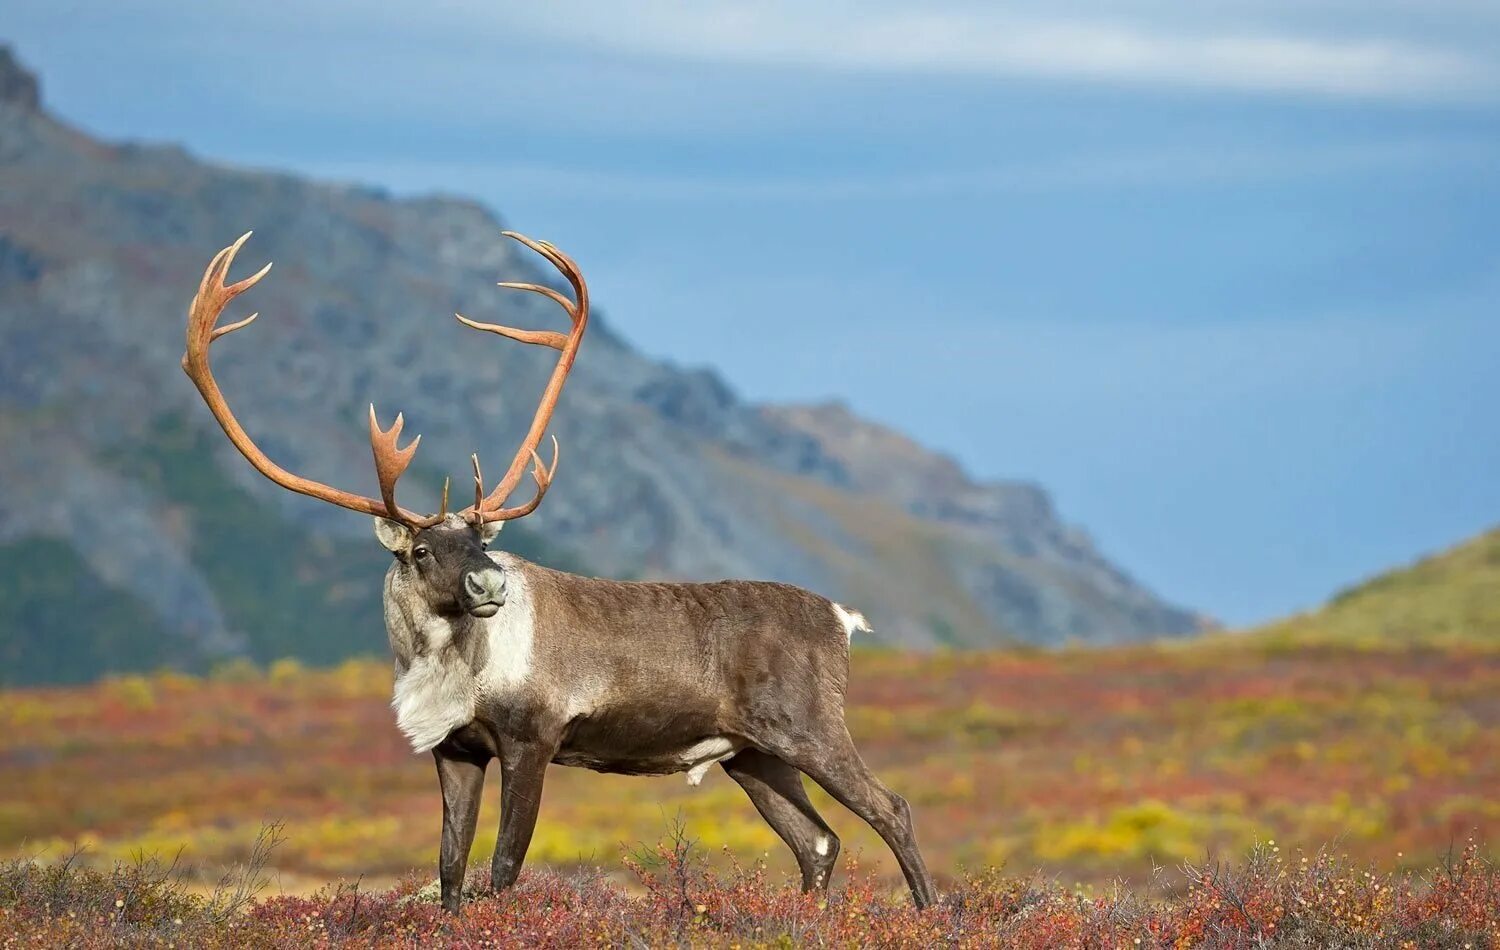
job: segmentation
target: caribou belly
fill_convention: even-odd
[[[564,744],[552,761],[558,764],[608,773],[640,775],[662,775],[686,772],[688,784],[696,786],[713,765],[731,757],[746,746],[740,739],[723,736],[711,736],[688,745],[671,748],[639,749],[602,748],[590,745]]]

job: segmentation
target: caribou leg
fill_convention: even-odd
[[[721,763],[726,772],[742,787],[760,814],[793,852],[802,875],[802,888],[804,892],[827,888],[840,848],[839,839],[814,808],[807,795],[800,772],[782,760],[754,749],[747,749]]]
[[[918,908],[928,907],[936,901],[936,890],[917,846],[910,808],[905,799],[885,786],[867,767],[860,756],[843,722],[839,721],[824,729],[820,741],[791,755],[787,761],[809,776],[837,800],[872,826],[892,850],[902,870]]]
[[[443,801],[443,819],[439,866],[442,907],[450,913],[459,909],[469,854],[475,833],[483,788],[486,760],[443,753],[434,750]]]
[[[492,864],[492,886],[496,891],[510,887],[518,878],[533,834],[539,810],[546,769],[556,751],[558,743],[524,742],[508,738],[501,746],[502,782],[502,810],[501,825]]]

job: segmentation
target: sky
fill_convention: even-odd
[[[977,477],[1039,481],[1116,563],[1168,598],[1239,626],[1313,606],[1341,587],[1500,523],[1500,50],[1500,4],[1487,0],[1055,0],[1015,3],[758,3],[231,2],[9,0],[0,33],[41,76],[52,110],[107,138],[175,141],[212,160],[386,186],[397,194],[446,193],[478,197],[520,230],[555,241],[583,263],[597,306],[626,338],[656,357],[715,368],[746,398],[762,401],[840,400],[957,458]]]

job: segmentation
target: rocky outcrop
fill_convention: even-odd
[[[35,76],[24,68],[16,59],[12,50],[7,46],[0,45],[0,101],[24,111],[35,112],[40,108],[40,97],[39,84]]]

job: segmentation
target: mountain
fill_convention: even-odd
[[[258,228],[233,276],[274,258],[277,268],[229,314],[260,310],[260,321],[216,346],[216,372],[238,415],[265,451],[289,469],[350,490],[376,494],[363,420],[372,398],[388,421],[399,408],[424,444],[401,492],[411,507],[434,506],[444,472],[458,473],[474,448],[494,467],[508,462],[551,368],[550,351],[477,336],[453,323],[452,312],[522,326],[556,326],[561,316],[548,301],[493,289],[494,281],[552,279],[525,250],[499,238],[500,220],[475,202],[439,197],[396,199],[381,190],[207,164],[177,147],[100,142],[47,114],[35,78],[0,50],[0,445],[0,572],[0,681],[79,680],[109,670],[171,665],[198,668],[240,655],[261,661],[289,653],[318,663],[383,648],[377,593],[385,561],[364,518],[289,494],[259,477],[232,451],[179,369],[186,306],[211,255],[248,228]],[[676,368],[636,352],[597,311],[553,427],[565,449],[557,484],[538,514],[505,529],[507,547],[554,565],[623,577],[758,577],[792,581],[857,605],[875,622],[875,641],[917,646],[1119,641],[1194,633],[1203,621],[1158,599],[1101,557],[1082,532],[1061,522],[1043,490],[1025,483],[977,483],[951,461],[837,406],[768,408],[743,401],[711,371]]]
[[[1252,634],[1272,642],[1293,646],[1329,643],[1344,645],[1380,645],[1477,643],[1500,646],[1500,528],[1495,528],[1442,552],[1424,558],[1409,566],[1389,571],[1339,593],[1319,609],[1276,622]]]

